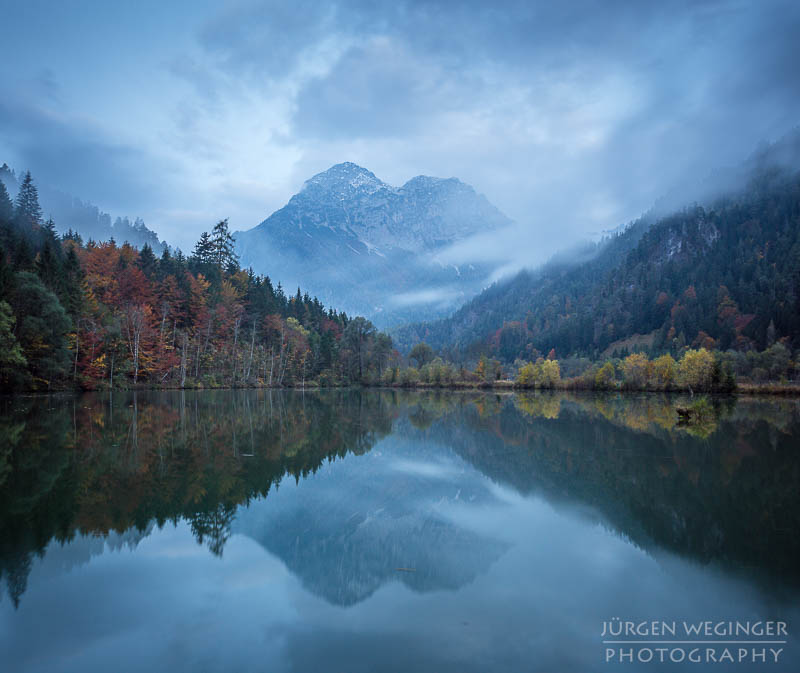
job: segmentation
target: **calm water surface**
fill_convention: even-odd
[[[2,671],[461,671],[800,671],[800,540],[800,406],[797,401],[722,401],[703,425],[676,426],[675,400],[657,396],[506,395],[458,393],[216,391],[16,398],[0,400],[0,659]],[[781,620],[789,627],[777,665],[768,651],[766,663],[608,662],[602,624],[616,617],[632,621]]]

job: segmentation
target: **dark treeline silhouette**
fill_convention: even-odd
[[[327,307],[305,293],[286,294],[280,284],[274,288],[269,278],[240,269],[226,219],[217,223],[211,232],[204,233],[189,257],[165,249],[158,258],[148,244],[138,250],[127,244],[85,242],[72,230],[58,237],[53,220],[43,221],[36,187],[29,172],[25,175],[14,204],[0,181],[0,380],[5,387],[45,390],[69,387],[88,389],[138,386],[157,387],[303,386],[312,379],[321,385],[336,385],[377,379],[394,356],[391,339],[362,317],[352,317]]]

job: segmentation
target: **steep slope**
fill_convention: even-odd
[[[741,187],[702,206],[694,205],[666,217],[645,216],[617,235],[599,244],[589,260],[577,264],[555,260],[539,270],[522,272],[511,281],[491,287],[445,320],[398,329],[394,338],[403,349],[421,340],[460,356],[487,352],[507,361],[535,357],[554,348],[560,357],[576,354],[596,357],[635,335],[648,335],[644,341],[657,351],[675,349],[688,344],[740,349],[761,348],[784,336],[796,346],[800,343],[800,132],[795,132],[776,144],[758,151],[737,174],[749,176]]]
[[[446,179],[418,176],[397,189],[381,181],[371,172],[352,163],[342,163],[310,179],[288,203],[253,229],[235,234],[241,262],[291,289],[300,282],[326,302],[335,302],[349,312],[363,313],[383,325],[404,319],[442,315],[481,289],[491,269],[475,267],[461,268],[440,263],[436,253],[475,233],[505,226],[511,222],[474,189],[454,178]]]
[[[167,244],[159,240],[158,235],[147,227],[139,217],[132,224],[128,217],[116,217],[113,221],[109,214],[101,211],[98,207],[47,185],[37,185],[40,202],[44,218],[53,218],[57,231],[62,234],[71,230],[78,233],[84,240],[105,241],[113,238],[120,244],[127,242],[139,249],[147,243],[159,256]],[[11,198],[15,198],[19,188],[19,176],[4,163],[0,168],[0,179],[4,182]]]

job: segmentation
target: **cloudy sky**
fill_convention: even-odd
[[[169,241],[189,250],[198,233],[228,216],[234,229],[249,229],[284,203],[313,174],[346,159],[361,164],[390,184],[400,185],[414,175],[456,176],[472,185],[519,224],[517,234],[480,248],[484,254],[534,260],[573,239],[629,221],[684,179],[743,160],[761,140],[774,140],[800,123],[800,3],[795,1],[643,2],[344,2],[104,2],[0,1],[0,89],[0,159],[46,183],[92,201],[113,215],[139,216]]]

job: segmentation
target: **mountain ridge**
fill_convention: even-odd
[[[506,362],[536,358],[554,349],[559,357],[578,355],[595,359],[613,344],[636,334],[653,334],[652,352],[676,352],[688,345],[743,351],[755,348],[762,349],[783,338],[791,345],[800,346],[800,128],[772,144],[759,147],[742,165],[728,172],[727,189],[721,179],[707,189],[704,205],[689,205],[665,215],[663,203],[600,243],[578,263],[562,255],[540,268],[524,270],[512,279],[491,286],[444,319],[396,328],[391,334],[403,352],[422,340],[460,361],[488,353]]]
[[[335,302],[346,310],[361,313],[380,323],[402,322],[416,315],[441,315],[446,307],[452,308],[482,289],[492,269],[482,264],[461,268],[443,263],[437,255],[447,247],[481,231],[492,230],[511,225],[511,220],[472,187],[455,178],[413,177],[398,188],[382,181],[372,172],[352,162],[342,162],[311,177],[287,203],[254,228],[234,233],[242,263],[291,288],[300,282],[327,302]]]

